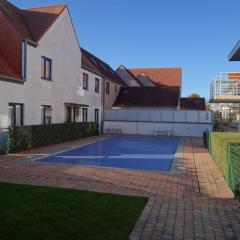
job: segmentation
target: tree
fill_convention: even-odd
[[[188,98],[196,98],[194,99],[199,98],[200,98],[200,95],[196,93],[192,93],[189,97],[188,95]]]

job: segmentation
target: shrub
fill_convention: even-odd
[[[203,139],[204,145],[208,150],[211,155],[211,132],[207,131],[206,131],[204,132],[203,133]]]
[[[240,134],[238,133],[222,132],[211,132],[208,138],[204,137],[206,138],[204,139],[208,139],[208,147],[209,151],[217,165],[220,170],[227,181],[233,192],[236,193],[236,191],[240,183],[240,172],[239,168],[240,164],[239,152],[240,144]]]
[[[91,122],[87,123],[66,123],[58,124],[42,125],[20,126],[10,126],[9,128],[8,153],[14,153],[29,149],[63,142],[77,139],[98,134],[98,124]]]
[[[212,156],[219,168],[227,180],[227,170],[228,168],[227,163],[227,159],[228,145],[232,143],[239,143],[240,145],[240,135],[239,133],[219,132],[212,132],[211,135],[211,146]]]
[[[228,147],[228,182],[230,186],[233,191],[234,192],[239,194],[240,192],[240,144],[230,144]]]
[[[206,131],[204,132],[203,133],[203,140],[205,148],[208,148],[208,132]]]

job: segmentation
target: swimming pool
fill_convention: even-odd
[[[117,168],[141,170],[154,171],[170,171],[174,157],[179,141],[177,138],[165,138],[138,136],[116,136],[87,145],[69,150],[36,160],[38,162],[47,163],[66,164],[88,166],[92,166],[112,168]]]

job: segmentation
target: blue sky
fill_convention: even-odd
[[[67,3],[69,7],[79,40],[81,45],[108,63],[115,69],[121,64],[127,67],[182,67],[183,71],[183,90],[182,95],[187,96],[194,91],[207,98],[209,97],[209,87],[211,81],[217,72],[224,71],[240,71],[240,62],[228,62],[228,55],[234,46],[240,38],[240,22],[239,18],[240,0],[100,0],[33,0],[29,1],[11,0],[12,3],[22,8]]]

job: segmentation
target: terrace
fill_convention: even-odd
[[[215,103],[240,103],[240,73],[238,72],[221,72],[216,75],[216,76],[214,80],[212,81],[210,89],[210,102]]]

